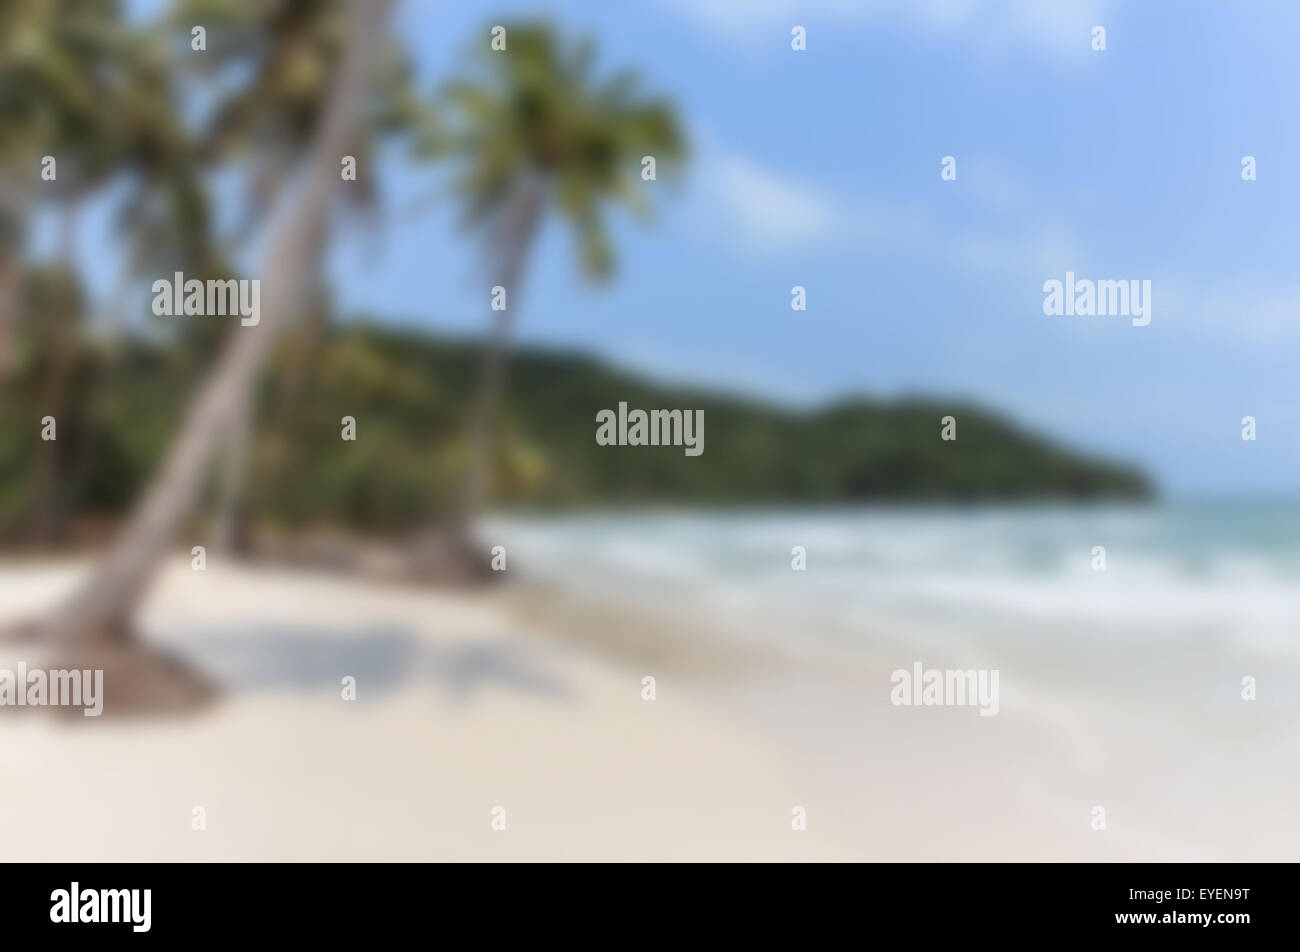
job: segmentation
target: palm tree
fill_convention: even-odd
[[[336,63],[348,32],[348,4],[342,0],[312,0],[253,6],[242,0],[182,0],[170,20],[186,33],[194,22],[206,24],[208,48],[204,56],[190,59],[196,72],[211,76],[238,70],[250,77],[214,106],[214,117],[200,147],[208,163],[249,158],[244,209],[230,244],[243,244],[263,220],[273,197],[313,143],[313,134],[326,103]],[[362,169],[370,168],[376,141],[384,135],[412,126],[419,107],[411,93],[409,62],[398,44],[389,40],[375,52],[367,106],[341,154],[353,155]],[[237,550],[242,542],[242,500],[253,426],[253,393],[238,408],[223,454],[215,537],[218,549]],[[375,214],[374,175],[362,175],[341,193],[349,208],[366,217]],[[309,310],[303,349],[320,331],[315,311]],[[307,281],[320,280],[315,273]]]
[[[117,137],[112,174],[113,183],[125,185],[115,216],[123,254],[115,288],[89,317],[96,333],[95,359],[91,362],[85,386],[87,393],[76,440],[70,454],[72,479],[64,494],[64,506],[71,511],[84,490],[96,444],[109,424],[107,407],[119,377],[128,302],[146,275],[183,273],[224,275],[231,271],[214,234],[214,213],[202,180],[198,140],[185,122],[178,82],[178,61],[188,58],[170,47],[167,24],[153,21],[131,26],[116,48],[116,81],[109,92]],[[182,337],[196,338],[193,327],[184,327]]]
[[[126,32],[119,26],[118,0],[58,0],[46,3],[18,0],[0,12],[0,131],[5,165],[22,170],[17,182],[36,183],[39,159],[47,153],[57,160],[57,178],[38,187],[59,202],[61,225],[61,277],[43,287],[67,289],[77,284],[75,257],[78,219],[83,198],[112,172],[121,144],[112,104],[120,78]],[[0,244],[0,386],[14,368],[13,336],[19,275],[17,263],[22,233],[33,204],[29,183],[5,196]],[[51,333],[39,333],[43,371],[40,389],[42,406],[56,416],[64,403],[76,342],[78,295],[60,293],[55,311],[58,323]],[[61,485],[56,443],[37,441],[28,530],[39,539],[53,535],[62,520]]]
[[[449,83],[439,91],[418,153],[425,158],[451,160],[458,168],[453,184],[461,202],[464,226],[485,231],[495,266],[494,283],[507,289],[507,309],[496,311],[482,365],[479,392],[470,423],[469,459],[456,529],[461,541],[486,492],[496,414],[504,382],[506,353],[530,249],[547,212],[556,211],[576,229],[581,269],[587,278],[599,281],[611,276],[615,257],[603,214],[606,205],[617,204],[644,218],[650,209],[641,178],[643,156],[655,156],[657,166],[670,169],[684,158],[685,144],[672,107],[664,100],[642,98],[636,73],[621,71],[600,82],[593,77],[595,46],[589,39],[565,45],[546,23],[506,24],[506,50],[491,50],[486,30],[472,54],[475,72],[471,79]]]
[[[198,390],[181,431],[137,509],[101,564],[70,598],[28,632],[56,640],[69,654],[67,667],[105,668],[105,685],[117,684],[109,701],[116,706],[185,706],[202,701],[211,693],[203,679],[141,647],[133,640],[129,619],[185,519],[197,503],[208,468],[286,320],[322,249],[319,240],[338,182],[338,161],[355,130],[373,55],[382,37],[391,0],[356,3],[338,78],[315,131],[314,144],[303,170],[303,188],[285,200],[294,203],[270,243],[263,281],[261,323],[231,335],[219,361]]]

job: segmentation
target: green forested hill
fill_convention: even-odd
[[[1062,448],[972,404],[951,401],[847,399],[806,412],[710,391],[657,384],[584,355],[522,348],[511,356],[496,474],[496,500],[514,505],[581,505],[631,501],[718,504],[1065,498],[1148,496],[1152,488],[1140,472]],[[465,425],[480,357],[476,344],[374,325],[349,324],[314,335],[296,332],[280,350],[258,400],[257,434],[245,496],[255,517],[280,524],[337,523],[372,530],[395,529],[449,508],[456,498],[465,458]],[[59,414],[60,499],[79,512],[121,512],[157,462],[202,369],[195,355],[134,342],[108,375],[84,357],[70,405]],[[623,400],[632,408],[705,410],[705,452],[693,458],[674,446],[609,447],[596,444],[596,413]],[[31,439],[14,439],[17,427],[40,417],[34,398],[7,407],[0,483],[10,514],[32,493]],[[956,416],[958,440],[940,440],[941,419]],[[344,415],[357,419],[357,441],[339,438]]]
[[[656,384],[590,357],[569,353],[523,349],[511,356],[497,474],[498,499],[511,503],[580,504],[620,501],[664,501],[697,503],[836,502],[878,499],[1011,499],[1149,495],[1152,489],[1140,471],[1071,452],[970,404],[920,400],[845,400],[810,411],[795,411],[750,399],[703,390]],[[384,329],[352,327],[335,339],[316,368],[303,407],[312,437],[297,441],[312,458],[299,460],[295,468],[319,473],[340,492],[354,480],[373,483],[371,492],[354,487],[348,498],[397,497],[412,507],[439,506],[455,490],[451,478],[463,458],[463,425],[480,354],[473,344]],[[595,439],[597,411],[617,408],[619,400],[639,409],[704,409],[705,453],[692,458],[673,446],[599,446]],[[337,444],[340,417],[347,412],[357,417],[360,436],[345,454]],[[940,440],[941,417],[957,417],[958,440]]]

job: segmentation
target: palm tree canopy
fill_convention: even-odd
[[[246,218],[255,219],[268,206],[293,167],[310,146],[348,38],[352,5],[346,0],[278,0],[252,5],[245,0],[181,0],[170,20],[187,43],[192,23],[206,26],[207,53],[187,60],[193,70],[209,79],[238,77],[238,83],[227,83],[213,105],[201,148],[207,161],[220,161],[243,157],[252,161],[247,192],[249,208]],[[376,53],[376,64],[368,85],[362,115],[346,149],[364,168],[371,164],[379,138],[414,127],[420,111],[409,82],[413,69],[406,53],[391,37],[385,37]],[[363,212],[375,211],[374,176],[363,176],[341,195]]]
[[[472,227],[496,220],[521,182],[537,177],[546,183],[553,204],[577,229],[584,273],[599,280],[612,273],[613,252],[602,218],[602,207],[610,201],[644,217],[650,208],[640,180],[642,156],[653,155],[658,169],[672,170],[685,158],[686,146],[670,102],[641,97],[639,75],[623,70],[599,81],[593,76],[595,47],[590,38],[564,45],[549,25],[538,23],[506,24],[506,51],[491,50],[486,29],[471,55],[476,69],[472,79],[447,83],[438,93],[418,153],[425,158],[451,158],[460,164],[453,184],[463,203],[463,223]]]
[[[58,191],[76,191],[103,174],[111,165],[119,145],[113,110],[104,108],[121,84],[125,34],[120,24],[117,0],[12,0],[0,5],[0,156],[10,168],[34,168],[31,157],[50,154],[60,158]]]

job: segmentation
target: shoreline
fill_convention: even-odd
[[[881,860],[1110,860],[1287,859],[1298,838],[1273,801],[1231,776],[1278,780],[1296,743],[1281,735],[1221,758],[1154,705],[1110,710],[1085,696],[1058,697],[1032,682],[1006,687],[999,716],[984,718],[971,708],[894,707],[888,683],[902,651],[921,651],[931,665],[963,660],[904,630],[849,645],[794,638],[785,646],[734,619],[694,617],[690,604],[664,603],[656,612],[567,594],[525,578],[481,590],[441,591],[258,566],[210,564],[206,573],[170,561],[139,618],[148,642],[182,654],[224,687],[211,709],[177,719],[56,718],[40,712],[0,717],[0,740],[11,754],[0,768],[0,839],[7,859],[52,860]],[[0,623],[51,604],[87,564],[0,565]],[[29,646],[3,645],[0,663],[35,659]],[[1100,803],[1110,812],[1106,833],[1089,829],[1089,811]],[[341,699],[341,678],[356,678],[356,701]],[[795,806],[806,810],[807,831],[790,829]],[[1235,708],[1235,732],[1250,731],[1249,712]],[[505,832],[490,827],[497,805],[508,811]],[[656,678],[656,700],[641,700],[646,675]],[[195,806],[204,807],[207,829],[190,829]]]

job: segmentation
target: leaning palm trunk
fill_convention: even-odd
[[[236,409],[223,452],[213,546],[215,552],[226,555],[238,555],[242,549],[244,540],[243,505],[245,476],[251,454],[251,443],[253,436],[254,395],[251,387]]]
[[[237,408],[222,452],[221,469],[213,537],[215,551],[231,558],[247,554],[250,545],[248,519],[251,507],[248,498],[247,482],[254,444],[256,417],[256,387],[251,387]],[[306,368],[300,359],[295,365],[287,383],[289,389],[300,388]],[[311,255],[318,267],[323,253],[325,233],[323,229],[316,233],[314,240],[320,245]],[[318,328],[320,322],[315,308],[309,304],[305,317],[313,328]],[[318,281],[321,275],[313,274],[312,281]]]
[[[484,352],[479,391],[470,422],[468,468],[458,516],[458,528],[463,536],[480,509],[489,488],[492,455],[496,432],[498,411],[504,386],[506,357],[526,261],[543,211],[544,184],[539,177],[530,177],[520,187],[505,213],[500,232],[501,263],[500,284],[507,291],[506,310],[498,311]]]
[[[368,63],[378,39],[391,0],[372,3],[357,2],[356,14],[338,83],[333,92],[305,170],[305,180],[292,213],[287,216],[270,247],[265,272],[260,325],[238,329],[192,403],[182,431],[170,449],[162,467],[120,538],[90,579],[40,627],[56,639],[70,645],[106,645],[129,640],[128,621],[184,521],[197,503],[209,467],[253,385],[306,277],[314,272],[312,256],[320,251],[314,236],[325,226],[339,161],[355,121]]]
[[[526,260],[544,209],[544,181],[538,176],[530,176],[518,188],[499,222],[498,239],[494,250],[499,250],[498,283],[507,290],[507,309],[497,312],[483,354],[478,391],[468,423],[468,460],[462,490],[449,524],[426,526],[415,536],[404,575],[410,580],[469,581],[489,576],[473,538],[473,523],[488,493],[499,406],[505,381],[506,358]]]

